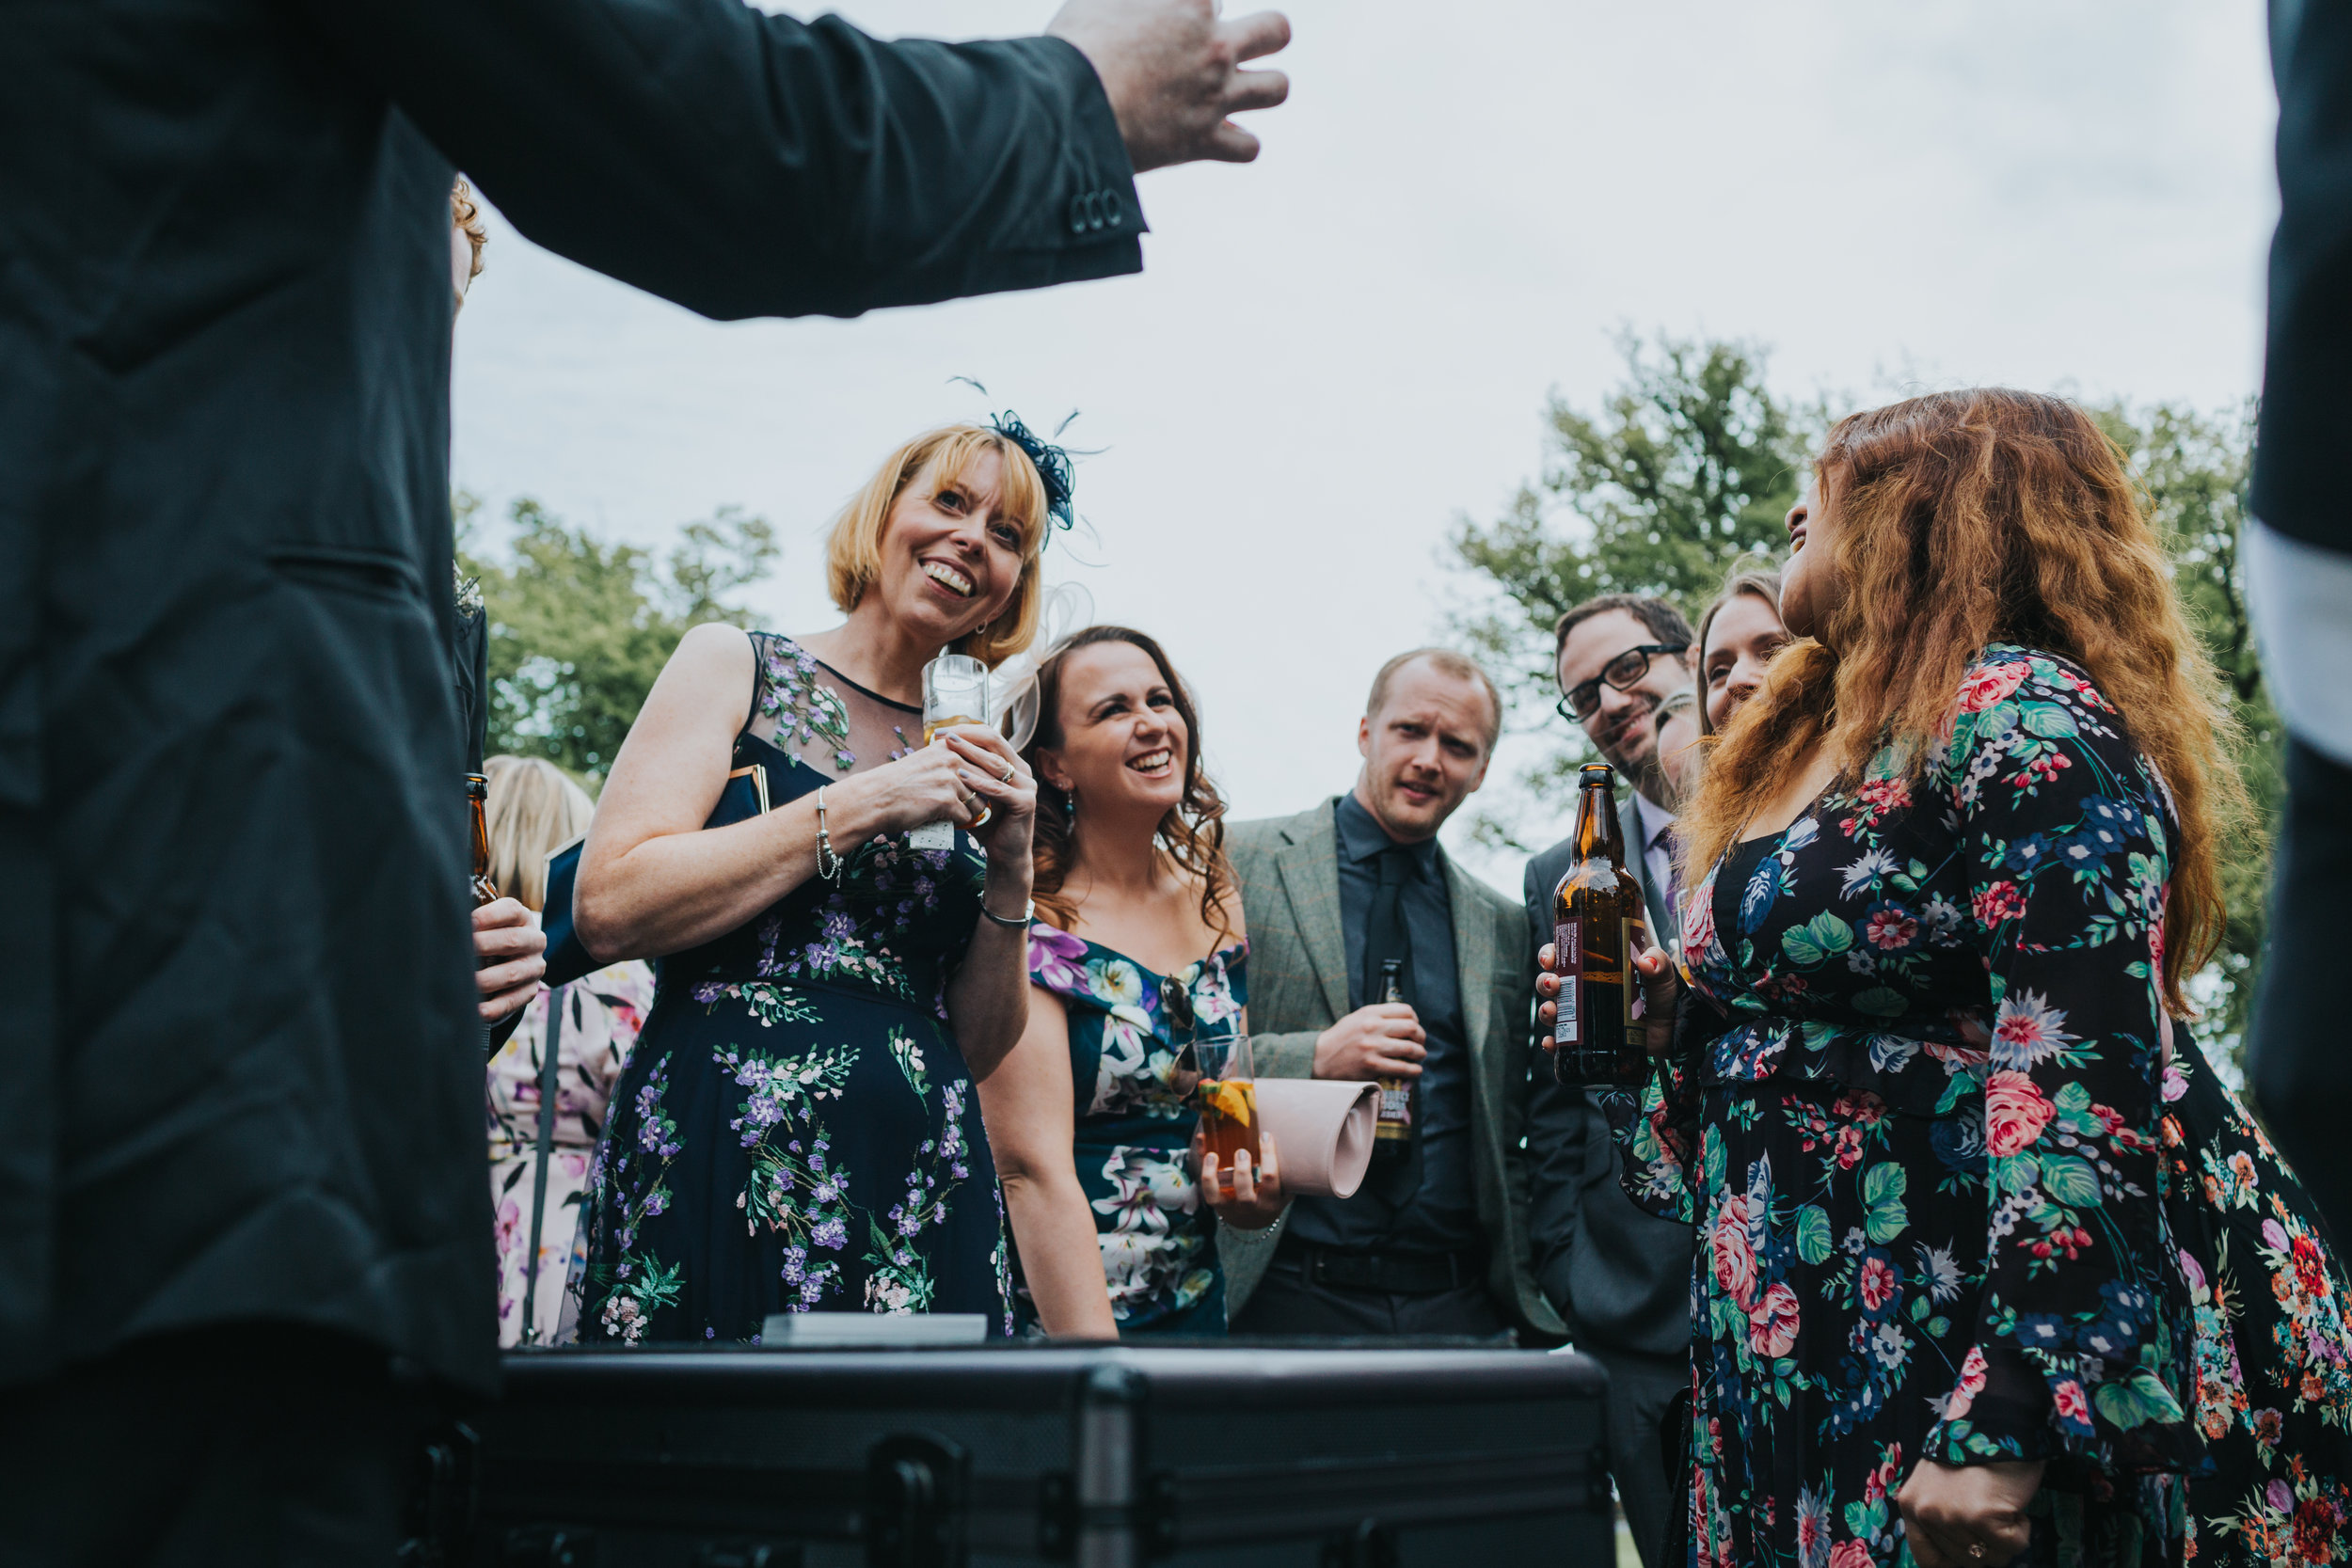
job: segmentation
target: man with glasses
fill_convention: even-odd
[[[1534,1271],[1548,1299],[1558,1306],[1579,1346],[1604,1364],[1612,1379],[1609,1439],[1613,1478],[1635,1545],[1647,1568],[1661,1568],[1674,1495],[1661,1434],[1675,1436],[1669,1410],[1689,1383],[1689,1286],[1693,1244],[1691,1227],[1659,1219],[1635,1206],[1619,1184],[1620,1163],[1605,1117],[1587,1093],[1552,1083],[1547,1056],[1536,1054],[1529,1129],[1530,1199],[1528,1222]],[[1628,869],[1641,884],[1654,940],[1666,942],[1676,927],[1672,830],[1676,797],[1659,753],[1656,719],[1663,704],[1694,682],[1694,635],[1681,612],[1662,599],[1613,594],[1594,598],[1564,614],[1555,629],[1561,714],[1577,724],[1620,777],[1617,811],[1629,846]],[[1552,939],[1551,895],[1575,855],[1572,835],[1530,861],[1524,884],[1531,952]]]

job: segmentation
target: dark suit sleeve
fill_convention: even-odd
[[[2270,920],[2270,942],[2247,1059],[2250,1086],[2266,1128],[2324,1214],[2338,1249],[2352,1242],[2352,1158],[2347,1158],[2343,1133],[2344,1107],[2352,1101],[2352,1054],[2341,1046],[2342,989],[2334,977],[2341,963],[2341,910],[2344,889],[2352,885],[2352,771],[2298,740],[2289,740],[2285,762],[2288,802],[2278,845]]]
[[[2285,23],[2274,38],[2274,64],[2280,102],[2276,152],[2282,207],[2269,259],[2267,347],[2250,509],[2267,525],[2293,539],[2339,552],[2352,553],[2352,511],[2343,503],[2342,461],[2352,407],[2344,367],[2352,359],[2352,6],[2338,0],[2307,0],[2273,9]]]
[[[1143,226],[1128,157],[1102,87],[1083,55],[1057,39],[960,44],[875,41],[835,17],[806,24],[731,0],[287,0],[349,69],[373,81],[534,241],[591,267],[712,317],[834,314],[1138,271]]]

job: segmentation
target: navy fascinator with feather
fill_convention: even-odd
[[[1035,467],[1044,487],[1048,516],[1060,530],[1069,531],[1074,526],[1073,465],[1068,451],[1035,435],[1014,412],[1008,410],[992,417],[989,428],[1022,450]]]

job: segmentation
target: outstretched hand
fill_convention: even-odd
[[[1241,63],[1278,52],[1290,41],[1290,23],[1279,13],[1269,11],[1227,21],[1217,17],[1216,0],[1069,0],[1045,29],[1048,36],[1063,38],[1087,56],[1104,86],[1136,172],[1198,160],[1251,162],[1261,149],[1258,139],[1228,119],[1234,113],[1278,105],[1288,97],[1288,79],[1280,71],[1242,71]]]

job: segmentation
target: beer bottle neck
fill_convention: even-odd
[[[1579,860],[1604,859],[1620,867],[1625,864],[1624,843],[1613,791],[1596,784],[1581,786],[1576,835]]]

